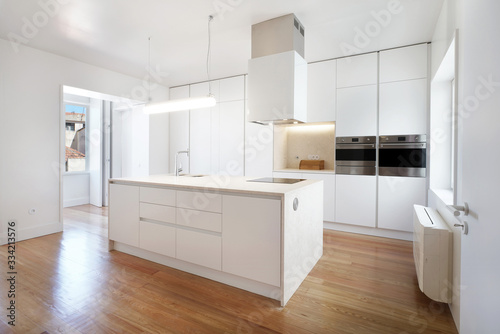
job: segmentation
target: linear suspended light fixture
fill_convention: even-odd
[[[146,103],[144,110],[144,113],[149,114],[154,114],[178,111],[206,108],[214,107],[216,104],[216,98],[211,94],[210,71],[211,43],[210,24],[213,18],[211,14],[208,18],[208,46],[206,66],[207,68],[207,76],[209,87],[208,95],[204,96],[170,100],[162,102],[152,103]]]

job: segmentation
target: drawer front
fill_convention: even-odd
[[[176,221],[177,224],[194,228],[217,232],[222,232],[222,218],[220,213],[207,212],[181,208],[177,208],[177,212]]]
[[[176,245],[175,239],[176,233],[176,228],[159,224],[141,221],[140,224],[140,248],[153,252],[171,257],[175,257]]]
[[[166,205],[171,206],[175,206],[176,196],[176,191],[171,189],[154,188],[144,187],[140,187],[140,201],[155,204]]]
[[[221,213],[222,205],[222,198],[220,194],[216,194],[208,192],[203,192],[177,191],[177,199],[176,206],[180,208],[192,209],[200,211],[207,211]]]
[[[176,211],[175,207],[166,206],[146,203],[140,202],[140,217],[145,219],[149,219],[164,222],[174,224],[176,223]]]
[[[209,234],[177,228],[176,245],[176,255],[177,259],[207,267],[217,270],[221,270],[221,237],[215,235]]]

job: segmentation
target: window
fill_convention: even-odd
[[[86,162],[86,120],[88,107],[83,105],[67,104],[66,103],[65,108],[65,167],[66,172],[74,172],[85,171],[87,163]]]

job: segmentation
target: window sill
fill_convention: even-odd
[[[452,189],[429,189],[440,199],[442,200],[445,205],[453,205],[454,201],[454,193]]]

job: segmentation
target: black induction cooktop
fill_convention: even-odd
[[[293,184],[304,180],[306,179],[299,179],[281,178],[277,178],[266,177],[262,178],[255,179],[249,180],[246,181],[250,182],[257,182],[272,183],[276,183]]]

